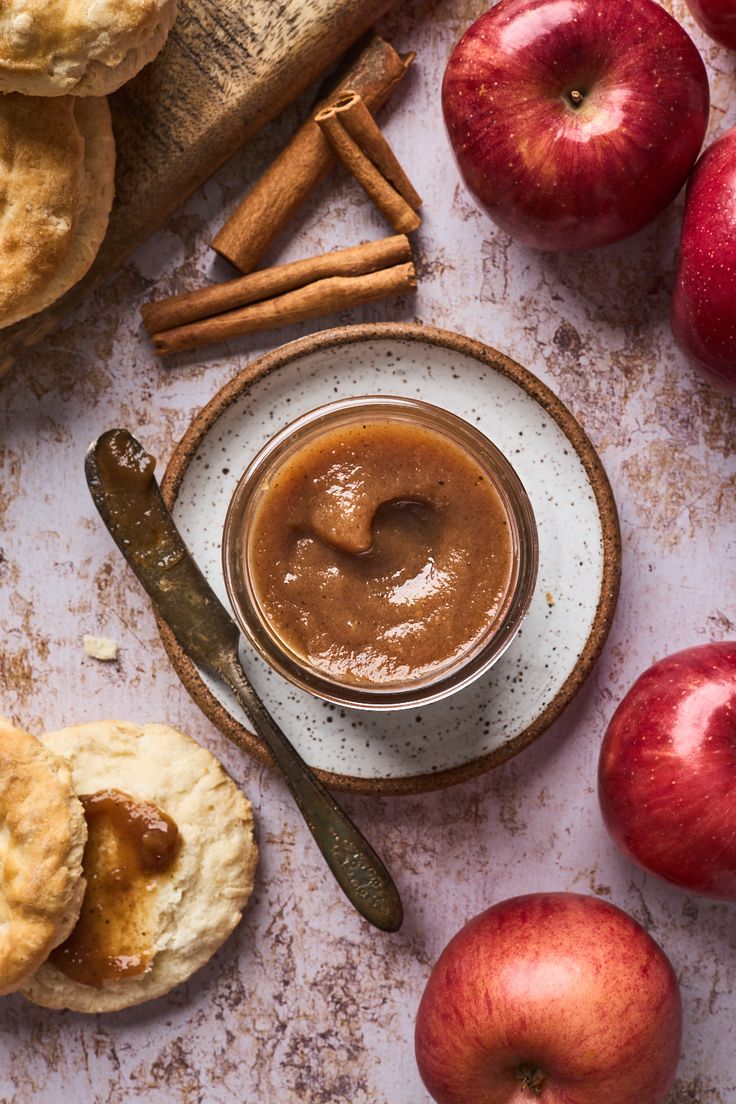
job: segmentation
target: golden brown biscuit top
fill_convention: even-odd
[[[83,79],[90,64],[112,70],[122,62],[131,51],[140,51],[155,34],[163,18],[169,27],[168,11],[172,0],[0,0],[0,87],[16,89],[31,94],[55,95],[70,92]]]
[[[14,312],[17,304],[35,295],[55,274],[63,264],[75,231],[84,171],[84,143],[74,116],[74,98],[64,97],[44,101],[41,110],[38,100],[17,94],[0,95],[0,318]]]
[[[73,792],[69,768],[33,736],[15,728],[0,718],[0,994],[12,992],[26,982],[56,944],[65,938],[77,919],[84,889],[82,874],[82,858],[87,832],[82,807]]]

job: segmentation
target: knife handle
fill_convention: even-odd
[[[397,889],[386,867],[360,831],[304,762],[276,723],[252,688],[236,657],[227,657],[219,671],[251,719],[256,730],[277,761],[289,789],[332,873],[346,896],[361,915],[379,929],[392,932],[400,928],[404,915]]]

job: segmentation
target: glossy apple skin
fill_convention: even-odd
[[[505,900],[471,920],[448,944],[432,971],[418,1009],[415,1037],[417,1063],[426,1087],[437,1104],[552,1104],[664,1104],[679,1059],[682,1019],[678,982],[668,958],[650,936],[625,912],[597,898],[565,893],[539,893]],[[524,1087],[521,1077],[539,1071],[544,1078],[539,1095]]]
[[[692,363],[717,377],[731,387],[736,387],[736,127],[707,149],[698,163],[689,184],[681,236],[679,261],[671,314],[672,329],[678,345]]]
[[[676,653],[654,664],[637,679],[616,710],[603,740],[599,768],[599,796],[604,820],[615,842],[635,863],[678,886],[705,896],[736,900],[736,641],[701,645]]]
[[[698,156],[708,121],[709,87],[703,60],[685,30],[654,0],[502,0],[468,29],[449,58],[442,89],[445,123],[461,174],[474,197],[500,227],[521,242],[546,250],[581,250],[612,243],[641,230],[677,196]],[[572,90],[584,93],[583,105],[575,109],[567,98]]]
[[[708,35],[721,44],[732,49],[736,49],[736,0],[687,0],[688,6],[700,26]]]

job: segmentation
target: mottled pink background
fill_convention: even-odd
[[[45,1012],[16,997],[0,1000],[0,1102],[169,1101],[268,1104],[427,1104],[413,1059],[412,1020],[428,970],[447,940],[468,917],[507,895],[544,888],[599,894],[631,912],[667,948],[681,980],[686,1018],[683,1056],[671,1104],[732,1104],[736,1099],[736,914],[734,907],[687,897],[634,869],[614,851],[601,823],[595,792],[596,756],[605,724],[630,681],[654,658],[689,644],[736,635],[736,457],[736,405],[693,376],[673,346],[667,321],[682,200],[630,243],[586,255],[541,255],[512,243],[473,208],[459,182],[440,120],[439,87],[444,61],[461,30],[486,7],[484,0],[417,0],[398,5],[381,29],[400,49],[417,49],[417,65],[383,116],[388,134],[425,200],[425,222],[418,236],[420,287],[415,300],[376,306],[159,364],[141,333],[138,305],[149,296],[187,289],[224,270],[206,244],[242,191],[272,159],[307,110],[306,97],[214,178],[62,329],[0,384],[0,678],[2,711],[34,731],[102,717],[169,721],[217,753],[254,802],[262,854],[255,894],[241,927],[206,969],[166,999],[120,1014],[91,1017]],[[624,574],[619,610],[606,649],[589,684],[552,730],[515,761],[475,782],[434,795],[399,799],[345,798],[345,804],[386,857],[399,884],[408,917],[399,935],[383,936],[358,919],[343,902],[278,778],[234,750],[194,707],[165,659],[148,605],[94,513],[82,475],[83,450],[93,437],[114,424],[128,425],[164,463],[194,413],[237,370],[263,350],[328,325],[380,319],[419,320],[479,337],[516,358],[549,383],[579,417],[602,455],[619,504],[623,532]],[[265,260],[292,259],[383,234],[386,229],[352,182],[335,173]],[[713,85],[712,138],[736,123],[736,57],[709,43],[677,0],[671,6],[704,51]],[[83,656],[84,633],[110,635],[120,644],[119,662],[106,666]]]

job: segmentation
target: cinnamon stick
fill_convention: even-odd
[[[334,101],[333,108],[343,127],[381,173],[386,178],[413,209],[417,210],[422,204],[422,200],[414,188],[388,142],[377,124],[360,93],[352,89],[346,91]]]
[[[172,297],[147,303],[140,309],[148,334],[155,334],[262,300],[271,299],[276,296],[328,277],[360,275],[394,266],[411,260],[412,255],[409,241],[403,234],[258,271],[236,279],[198,289]]]
[[[312,191],[334,165],[334,156],[318,125],[311,118],[306,121],[272,165],[254,186],[212,241],[212,248],[246,274],[254,269],[270,244],[291,219]],[[359,92],[371,110],[375,111],[383,104],[404,75],[414,58],[414,53],[399,55],[389,43],[377,36],[372,38],[355,62],[338,76],[335,89],[315,110],[327,105],[335,97],[335,93],[349,87]]]
[[[396,231],[407,233],[417,229],[422,222],[417,213],[375,166],[345,129],[335,108],[331,106],[317,113],[314,117],[337,156]]]
[[[152,335],[157,355],[165,356],[220,342],[252,332],[275,328],[402,294],[416,288],[416,273],[412,262],[361,275],[329,277],[274,298]]]

